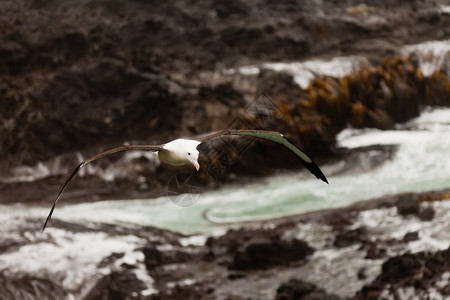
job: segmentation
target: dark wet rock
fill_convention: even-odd
[[[353,214],[335,213],[337,214],[333,214],[327,218],[326,219],[326,223],[331,226],[332,226],[334,230],[339,232],[344,230],[344,229],[350,225],[352,225],[357,214],[357,213]]]
[[[380,298],[379,297],[382,291],[382,287],[381,287],[374,285],[366,285],[357,293],[359,294],[352,299],[376,300]]]
[[[0,298],[5,299],[63,299],[67,296],[67,292],[60,282],[49,278],[37,276],[25,275],[19,275],[9,274],[6,276],[3,271],[0,274]]]
[[[304,281],[297,279],[291,279],[287,282],[282,284],[277,290],[276,300],[317,300],[321,299],[326,300],[338,300],[342,298],[332,294],[328,294],[325,290],[319,288],[314,284]]]
[[[228,254],[235,253],[241,245],[249,241],[253,238],[262,238],[275,235],[277,234],[271,231],[257,230],[251,230],[240,229],[236,230],[230,230],[224,235],[217,237],[209,237],[206,242],[206,246],[208,247],[209,251],[205,255],[205,259],[209,260],[216,259],[220,259]]]
[[[412,254],[404,254],[404,255],[388,259],[382,266],[382,274],[383,280],[388,281],[398,281],[402,278],[412,277],[420,272],[422,265],[418,259]]]
[[[450,283],[446,285],[440,289],[441,294],[445,296],[450,296]]]
[[[211,237],[207,240],[206,245],[208,249],[204,256],[205,260],[210,261],[214,260],[216,262],[227,266],[228,268],[236,270],[262,269],[280,265],[285,265],[295,261],[303,259],[314,252],[314,249],[309,246],[306,242],[295,239],[282,239],[282,226],[276,230],[231,230],[226,234],[217,238]]]
[[[311,293],[311,292],[317,288],[314,284],[296,279],[291,279],[286,283],[282,284],[277,290],[277,299],[299,299],[306,295]]]
[[[366,250],[366,254],[365,258],[370,259],[378,259],[382,258],[386,256],[386,249],[383,245],[382,243],[376,242],[365,242],[362,248]]]
[[[266,69],[262,69],[258,75],[256,84],[258,90],[264,91],[270,97],[274,98],[282,96],[285,100],[288,99],[294,98],[303,99],[306,95],[302,88],[295,82],[293,76],[289,74]],[[282,106],[284,102],[276,103],[274,104],[277,105]]]
[[[160,266],[168,264],[181,263],[185,262],[193,258],[191,255],[184,251],[176,249],[168,250],[159,250],[155,247],[147,246],[143,250],[145,257],[144,261],[146,268],[150,271]]]
[[[109,298],[116,298],[118,299],[128,297],[134,293],[132,292],[140,291],[145,289],[145,284],[138,279],[135,274],[122,271],[120,272],[114,272],[110,275],[109,294]]]
[[[191,300],[206,299],[204,300],[214,299],[214,297],[210,295],[214,290],[213,288],[200,285],[195,284],[191,285],[177,285],[173,288],[169,290],[162,290],[157,294],[150,297],[150,299],[155,300],[163,300],[182,299]]]
[[[136,275],[126,270],[114,272],[110,274],[105,276],[98,281],[90,291],[83,299],[87,300],[102,299],[141,299],[139,296],[139,292],[145,289],[145,283],[141,282],[136,276]]]
[[[258,269],[266,268],[278,265],[285,265],[291,262],[306,258],[306,257],[314,252],[314,249],[309,246],[306,242],[296,239],[288,241],[276,239],[262,238],[255,238],[247,242],[241,247],[238,250],[235,254],[230,268],[239,270]]]
[[[111,265],[117,260],[123,257],[124,257],[125,254],[123,253],[113,253],[109,256],[104,258],[97,266],[98,268],[102,268]]]
[[[382,273],[371,283],[363,287],[357,295],[355,299],[377,299],[383,289],[389,286],[389,291],[394,291],[398,288],[403,287],[415,287],[417,295],[422,290],[427,290],[431,287],[436,287],[439,280],[443,273],[449,270],[450,266],[450,248],[433,253],[427,252],[420,252],[413,254],[408,253],[390,258],[382,265]],[[441,292],[445,295],[445,288],[441,288]]]
[[[359,269],[357,274],[357,278],[360,280],[363,280],[367,278],[367,270],[364,266],[363,268]]]
[[[365,242],[368,238],[368,234],[366,228],[362,227],[358,228],[344,231],[337,234],[334,241],[334,246],[339,247],[346,247],[355,244]]]
[[[413,231],[415,232],[409,232],[404,235],[403,240],[403,241],[407,243],[411,241],[414,241],[419,239],[419,232],[417,231]]]
[[[231,272],[228,275],[228,279],[232,279],[231,280],[243,278],[246,276],[245,273]]]
[[[411,215],[416,215],[420,220],[425,221],[429,221],[433,219],[435,214],[434,210],[431,206],[427,206],[423,205],[419,202],[421,199],[409,197],[405,196],[407,197],[401,198],[397,201],[397,210],[399,214],[404,216]]]
[[[412,199],[409,197],[404,197],[406,198],[401,198],[397,203],[397,208],[398,214],[405,216],[408,215],[418,215],[420,210],[420,203],[414,199]]]
[[[63,71],[36,86],[31,86],[26,99],[9,98],[5,99],[7,107],[14,105],[18,106],[19,111],[11,111],[12,115],[2,112],[5,118],[13,118],[17,121],[10,128],[2,128],[16,137],[12,139],[3,139],[5,149],[21,148],[20,156],[16,157],[22,163],[33,164],[35,158],[46,160],[57,154],[74,151],[72,149],[85,149],[94,145],[114,145],[124,143],[124,137],[128,136],[127,140],[133,140],[145,135],[150,140],[161,136],[154,134],[156,129],[167,134],[174,133],[178,126],[177,120],[181,117],[181,105],[176,101],[179,96],[171,93],[171,86],[177,85],[159,74],[144,74],[126,66],[123,62],[103,59],[84,67]],[[45,140],[36,138],[46,134]],[[30,148],[30,140],[34,146]]]
[[[421,207],[421,208],[418,215],[419,219],[423,221],[430,221],[434,218],[435,212],[434,208],[430,206],[428,207]]]

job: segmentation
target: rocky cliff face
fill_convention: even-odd
[[[260,76],[257,81],[224,76],[222,72],[227,68],[258,62],[300,60],[316,57],[363,54],[376,64],[395,53],[401,45],[449,36],[450,17],[437,3],[416,1],[392,1],[387,3],[325,2],[294,3],[289,1],[232,1],[225,4],[217,1],[69,1],[27,1],[2,2],[0,22],[0,97],[0,140],[3,168],[47,160],[59,154],[72,151],[91,151],[129,141],[146,142],[163,141],[179,135],[193,135],[221,129],[239,115],[239,111],[263,89],[273,98],[282,98],[288,107],[295,106],[289,113],[300,120],[301,138],[307,150],[327,153],[333,144],[333,134],[349,122],[356,126],[390,127],[393,123],[417,114],[417,104],[432,100],[444,105],[448,98],[448,82],[436,75],[434,79],[423,79],[408,62],[387,62],[375,70],[366,70],[343,79],[324,79],[314,82],[305,93],[289,84],[290,78]],[[298,136],[298,128],[289,129],[294,124],[283,124],[278,128]],[[400,108],[406,105],[411,107],[406,113]]]

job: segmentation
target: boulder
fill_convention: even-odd
[[[314,249],[309,246],[306,242],[297,239],[286,241],[287,240],[264,238],[255,238],[244,244],[234,255],[233,262],[230,268],[240,270],[255,269],[259,269],[271,267],[278,265],[285,265],[291,262],[306,258],[306,257],[314,252]]]
[[[329,294],[323,289],[318,288],[316,285],[308,282],[293,278],[286,282],[281,285],[277,290],[276,300],[337,300],[342,299],[334,294]]]

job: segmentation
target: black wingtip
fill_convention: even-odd
[[[326,177],[317,165],[312,161],[310,162],[312,163],[305,163],[306,168],[314,175],[319,179],[328,184],[330,184],[329,183]]]
[[[47,225],[47,224],[51,218],[52,215],[55,207],[55,204],[54,204],[51,209],[49,214],[43,226],[42,231],[42,233],[45,229]]]

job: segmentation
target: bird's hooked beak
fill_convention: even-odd
[[[199,171],[200,167],[199,163],[197,158],[196,158],[191,161],[196,170]]]

